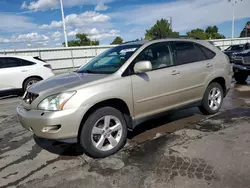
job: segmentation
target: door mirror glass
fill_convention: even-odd
[[[140,73],[147,72],[152,70],[152,65],[150,61],[139,61],[141,62],[137,62],[134,67],[134,72],[136,73]]]

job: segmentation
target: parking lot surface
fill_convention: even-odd
[[[60,144],[38,139],[34,140],[32,134],[21,127],[16,116],[16,107],[21,100],[17,97],[2,99],[0,103],[0,187],[23,187],[27,188],[42,187],[82,187],[95,188],[99,187],[108,188],[155,187],[153,188],[182,187],[229,187],[249,187],[250,181],[250,85],[242,85],[232,84],[233,88],[225,99],[222,110],[214,116],[203,116],[196,107],[170,113],[160,118],[143,123],[133,132],[129,134],[128,142],[124,149],[113,156],[103,159],[92,159],[85,155],[78,145]]]

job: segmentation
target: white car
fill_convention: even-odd
[[[39,81],[44,80],[53,76],[54,76],[54,74],[51,68],[51,65],[47,63],[38,57],[24,56],[9,56],[5,55],[7,56],[0,56],[0,94],[3,93],[17,91],[25,91],[27,87]]]

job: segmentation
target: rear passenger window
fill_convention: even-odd
[[[205,47],[201,45],[199,45],[197,44],[198,47],[201,48],[201,49],[205,55],[207,59],[211,59],[215,57],[215,53]]]
[[[22,66],[22,63],[20,59],[14,58],[0,58],[0,68],[9,68]]]
[[[185,64],[195,62],[202,61],[207,59],[205,55],[202,50],[193,43],[191,42],[175,42],[176,57],[178,65]]]

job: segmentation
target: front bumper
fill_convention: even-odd
[[[250,66],[241,65],[235,64],[234,63],[233,68],[234,73],[242,72],[246,72],[244,73],[250,74]]]
[[[58,111],[53,112],[49,111],[35,110],[27,110],[21,105],[20,104],[17,108],[18,117],[22,126],[26,129],[31,131],[38,137],[39,137],[52,140],[62,140],[60,141],[67,140],[76,140],[83,115],[84,109],[74,109]]]

